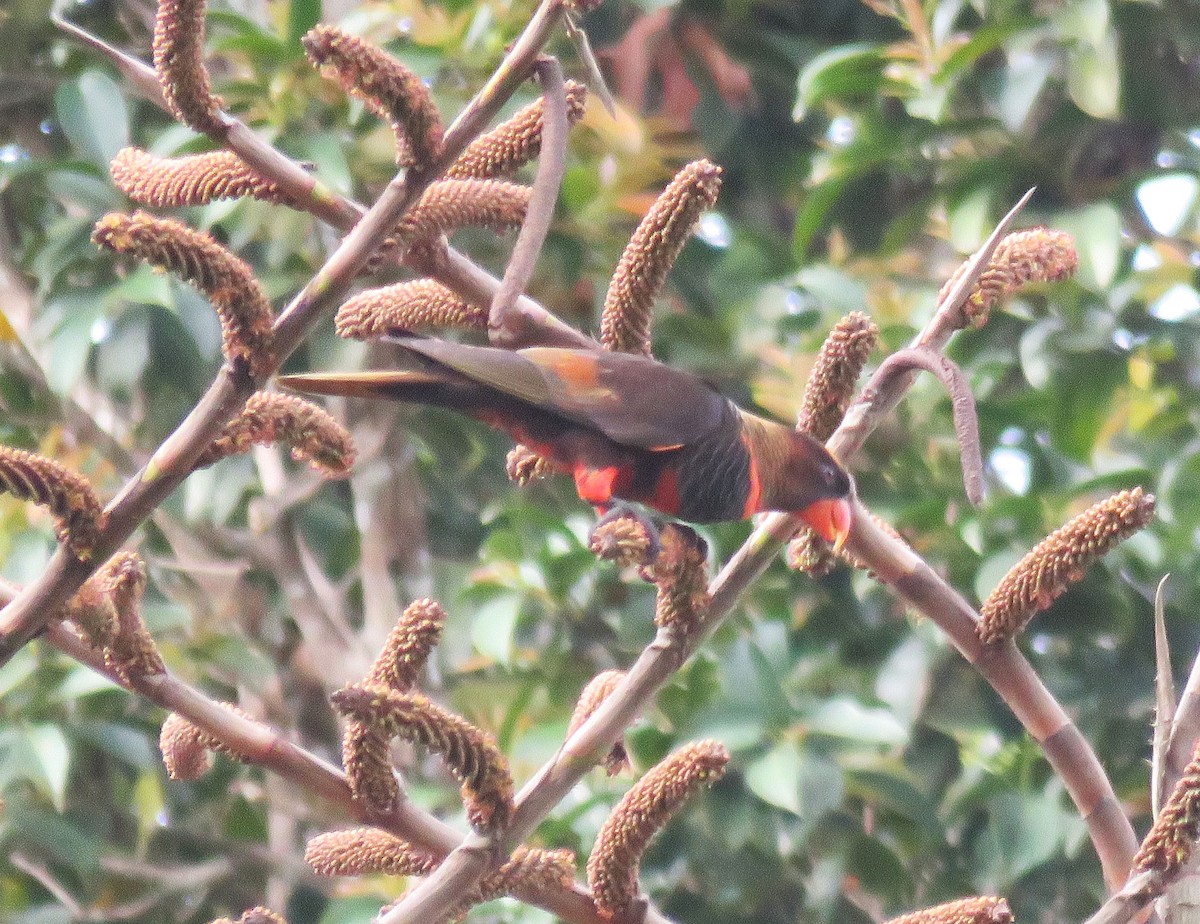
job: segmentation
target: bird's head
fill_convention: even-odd
[[[852,523],[852,509],[850,500],[852,481],[848,473],[820,442],[805,434],[789,429],[786,448],[776,477],[764,482],[764,487],[772,482],[770,491],[764,490],[762,508],[795,514],[812,528],[823,539],[839,550],[849,534]]]

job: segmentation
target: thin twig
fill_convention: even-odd
[[[977,415],[973,394],[960,368],[945,355],[925,348],[907,348],[894,353],[881,364],[879,377],[884,380],[903,370],[923,369],[935,375],[950,394],[953,420],[957,439],[961,450],[964,485],[968,499],[976,505],[982,502],[984,494],[984,476]]]
[[[1152,814],[1157,818],[1164,796],[1171,791],[1167,784],[1167,757],[1178,704],[1173,678],[1168,637],[1166,632],[1165,615],[1165,588],[1170,575],[1166,574],[1160,581],[1157,587],[1154,600],[1154,621],[1156,676],[1155,680],[1156,710],[1153,737],[1151,776]]]
[[[366,207],[340,194],[323,184],[314,174],[267,143],[244,123],[227,113],[218,115],[223,129],[216,141],[236,154],[259,174],[271,180],[291,203],[343,231],[349,231],[366,213]],[[410,252],[404,254],[406,264],[424,275],[433,276],[463,297],[477,304],[489,305],[502,283],[455,248],[449,247],[439,262],[428,262],[426,255]],[[523,294],[518,297],[515,308],[529,328],[540,328],[539,341],[547,344],[589,349],[600,349],[595,341],[561,321],[532,299]],[[166,106],[152,67],[127,55],[72,24],[56,20],[65,31],[106,56],[139,87],[152,85],[158,93],[152,100],[165,110]],[[456,135],[479,131],[499,107],[473,109],[469,106],[449,130]],[[550,34],[554,20],[536,17],[529,25]],[[448,133],[444,143],[448,146],[461,143]],[[549,2],[546,6],[561,10],[561,3]]]
[[[531,279],[552,221],[554,210],[565,171],[568,124],[567,104],[562,70],[557,60],[551,57],[543,57],[535,66],[543,94],[543,125],[541,151],[529,206],[500,285],[491,302],[488,321],[489,339],[496,345],[511,348],[527,345],[531,339],[526,318],[516,310],[517,301]],[[533,341],[540,340],[535,325]]]
[[[64,18],[56,11],[51,11],[51,22],[59,29],[83,44],[97,51],[110,60],[119,71],[141,95],[165,110],[166,105],[160,84],[153,70],[142,62],[109,44]]]

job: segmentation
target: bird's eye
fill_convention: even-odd
[[[832,486],[835,482],[837,478],[837,470],[835,466],[827,462],[821,466],[821,475],[826,484]]]

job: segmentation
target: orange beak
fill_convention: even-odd
[[[849,534],[852,523],[852,508],[848,498],[817,500],[799,513],[800,518],[811,527],[822,539],[832,544],[835,552],[839,552]]]

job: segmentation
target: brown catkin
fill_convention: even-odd
[[[393,768],[390,733],[368,722],[349,720],[342,738],[343,767],[354,799],[362,805],[368,816],[386,814],[395,808],[401,796],[400,788]]]
[[[652,838],[676,813],[687,799],[722,777],[730,755],[725,747],[716,741],[707,740],[687,745],[669,756],[653,768],[626,793],[601,828],[587,866],[588,881],[596,904],[603,913],[610,915],[619,914],[631,906],[638,895],[638,874],[641,857]]]
[[[720,168],[704,159],[687,164],[674,178],[640,222],[624,251],[611,280],[602,311],[601,341],[608,350],[650,355],[651,315],[653,304],[665,281],[667,275],[703,212],[715,204],[720,186]]]
[[[805,572],[814,577],[825,577],[837,564],[839,556],[834,554],[831,545],[818,536],[810,527],[802,526],[793,539],[789,542],[786,552],[786,560],[789,567]],[[873,513],[869,517],[879,529],[904,542],[904,536],[890,523]],[[841,558],[853,566],[860,569],[870,571],[868,566],[844,549],[840,553]]]
[[[447,616],[441,605],[432,599],[422,598],[409,604],[388,636],[380,653],[372,665],[364,681],[365,685],[386,687],[402,693],[414,687],[431,651],[439,642]]]
[[[494,873],[487,876],[480,882],[475,902],[483,902],[511,893],[517,894],[525,900],[542,898],[553,891],[568,887],[573,883],[575,871],[575,854],[567,849],[546,849],[521,846],[516,849],[511,858]]]
[[[235,922],[228,918],[223,917],[215,920],[211,924],[287,924],[286,918],[268,908],[259,906],[245,911]]]
[[[1198,747],[1141,845],[1133,861],[1133,870],[1137,872],[1150,870],[1157,871],[1168,882],[1177,876],[1192,856],[1197,839],[1200,835],[1200,747]]]
[[[165,768],[170,779],[176,781],[194,781],[200,779],[210,771],[213,764],[208,735],[178,713],[170,713],[160,729],[159,746]]]
[[[488,307],[470,303],[442,284],[432,279],[419,279],[363,291],[341,305],[335,319],[336,332],[340,337],[364,340],[404,331],[410,331],[431,327],[482,330],[487,329]]]
[[[653,541],[646,524],[635,516],[622,516],[594,526],[589,537],[589,549],[599,558],[614,562],[622,567],[647,564],[646,560],[653,547]]]
[[[985,896],[968,898],[954,901],[911,913],[890,920],[885,924],[1012,924],[1014,917],[1007,903],[1003,898]]]
[[[319,875],[328,877],[382,874],[399,876],[426,875],[436,869],[439,863],[437,859],[393,834],[377,828],[364,827],[331,832],[318,835],[309,840],[305,850],[305,862]]]
[[[174,117],[199,133],[218,134],[224,129],[219,113],[224,102],[212,93],[209,76],[204,61],[205,27],[205,0],[159,0],[153,40],[153,62],[168,108]]]
[[[709,602],[706,547],[697,534],[689,528],[671,523],[660,531],[661,550],[653,566],[653,574],[657,589],[655,625],[661,628],[671,628],[684,634],[689,634],[698,628],[701,614]]]
[[[786,563],[790,569],[804,572],[814,578],[822,578],[831,573],[838,564],[838,557],[833,551],[832,546],[821,538],[809,526],[802,526],[786,547]]]
[[[544,100],[540,98],[518,112],[505,122],[471,142],[446,173],[448,179],[492,179],[508,177],[539,155],[542,142]],[[567,80],[564,85],[567,107],[568,126],[573,125],[583,116],[586,103],[586,86],[573,80]]]
[[[403,612],[365,678],[364,685],[384,687],[402,693],[413,687],[432,649],[440,639],[446,616],[440,604],[433,600],[423,599],[412,602]],[[372,723],[352,719],[347,724],[342,746],[343,762],[353,796],[371,813],[383,813],[394,807],[400,795],[392,764],[390,734]]]
[[[390,737],[397,737],[425,747],[439,754],[450,771],[461,783],[469,821],[479,831],[487,832],[501,828],[507,823],[513,808],[513,785],[507,761],[491,737],[461,717],[444,709],[418,693],[403,693],[377,686],[350,685],[332,694],[331,699],[336,708],[346,716],[369,726]]]
[[[125,195],[142,205],[162,208],[204,205],[222,199],[249,197],[270,203],[291,204],[277,183],[260,175],[231,151],[222,150],[174,158],[163,158],[136,147],[127,147],[120,150],[110,164],[110,173],[115,184]]]
[[[987,322],[990,311],[1024,285],[1031,282],[1057,281],[1073,275],[1078,265],[1078,256],[1071,238],[1067,233],[1040,227],[1011,233],[1001,240],[975,288],[965,301],[962,311],[967,322],[979,328]],[[959,266],[939,292],[939,302],[945,298],[969,267],[969,259]]]
[[[531,195],[530,187],[497,180],[444,180],[431,184],[408,214],[402,219],[397,228],[397,237],[406,243],[452,233],[459,228],[481,226],[501,231],[519,226],[525,219]]]
[[[206,774],[212,765],[211,752],[219,752],[241,760],[243,756],[216,737],[198,727],[177,713],[170,713],[160,729],[159,746],[165,768],[170,779],[180,781],[194,781]],[[229,703],[219,703],[220,708],[249,721],[255,721],[239,707]]]
[[[248,452],[253,445],[267,446],[279,443],[289,445],[293,460],[305,462],[327,477],[343,477],[350,471],[356,455],[352,437],[327,411],[317,405],[296,396],[270,392],[258,392],[249,399],[240,415],[227,423],[219,435],[202,453],[196,463],[196,468],[205,467],[227,457]]]
[[[143,620],[141,610],[147,578],[145,563],[134,551],[121,551],[104,566],[104,588],[111,600],[118,618],[117,632],[109,648],[105,649],[106,663],[126,680],[162,674],[167,670],[158,649]]]
[[[517,444],[506,456],[506,472],[510,480],[521,486],[525,486],[536,480],[541,480],[549,475],[565,471],[551,460],[538,454],[525,445]]]
[[[1074,583],[1081,580],[1088,568],[1122,541],[1148,524],[1154,516],[1155,498],[1139,487],[1118,493],[1092,506],[1041,541],[1005,575],[983,604],[977,632],[982,642],[987,644],[1011,638],[1023,629],[1037,612],[1045,609]]]
[[[587,720],[611,694],[626,675],[625,670],[611,669],[602,672],[594,677],[582,690],[569,722],[566,735],[569,739]],[[617,740],[602,762],[609,776],[613,776],[629,766],[628,756],[623,740]]]
[[[119,619],[112,599],[105,586],[105,575],[100,571],[89,577],[64,608],[63,617],[74,623],[83,639],[93,648],[101,651],[110,646],[119,629]]]
[[[221,323],[224,355],[231,362],[245,362],[254,376],[267,376],[273,369],[272,320],[270,303],[249,266],[209,236],[175,220],[161,218],[139,211],[132,214],[110,213],[97,222],[92,237],[94,243],[119,253],[128,254],[172,273],[200,288],[210,300]]]
[[[313,64],[330,73],[347,92],[361,99],[371,111],[391,124],[397,140],[397,162],[404,166],[426,167],[432,163],[441,150],[444,132],[442,121],[429,90],[418,76],[381,48],[329,25],[317,25],[301,41]]]
[[[246,911],[240,916],[238,924],[287,924],[286,919],[280,914],[268,908],[259,906]]]
[[[90,483],[82,476],[69,470],[54,460],[22,450],[0,446],[0,488],[21,500],[32,502],[47,509],[55,519],[55,529],[58,540],[76,557],[85,561],[89,559],[106,521],[104,510]]]
[[[868,316],[860,312],[852,312],[838,321],[822,345],[806,384],[796,428],[822,442],[827,441],[840,424],[849,405],[857,381],[878,340],[879,329]]]

